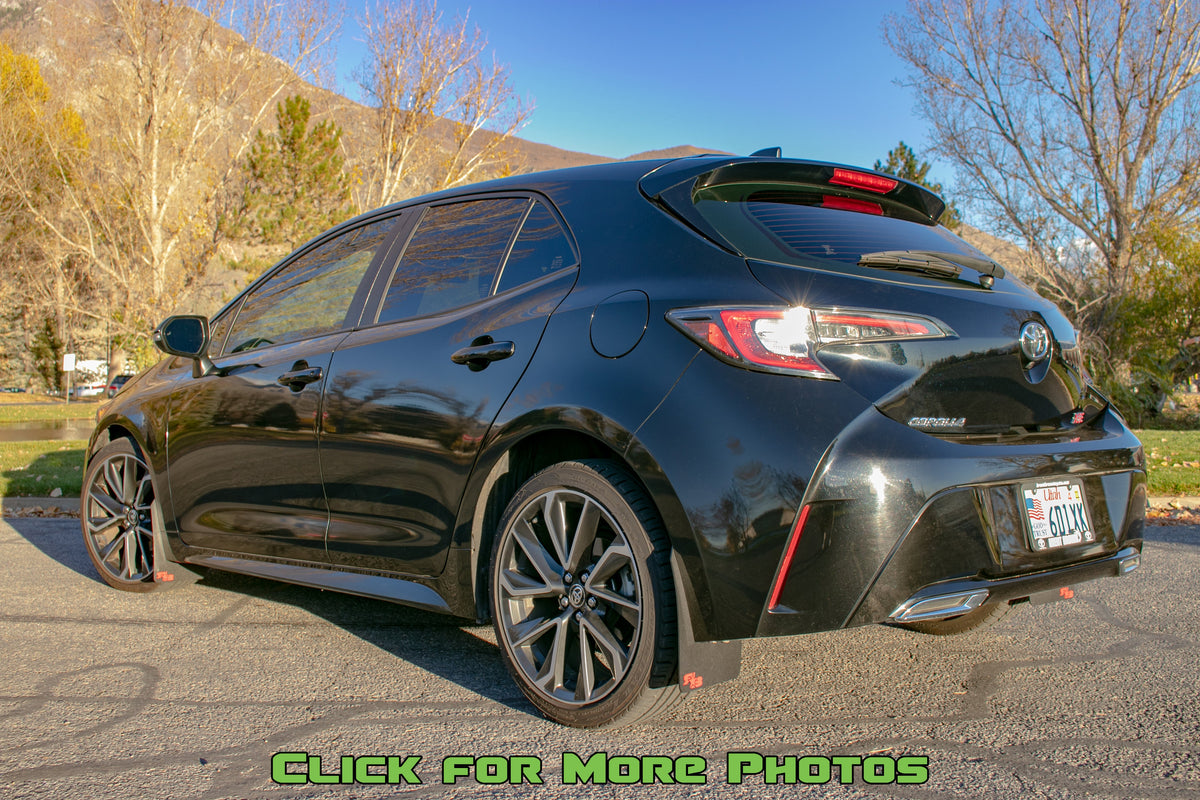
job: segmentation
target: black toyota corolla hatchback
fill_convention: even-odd
[[[192,567],[220,569],[384,599],[494,624],[502,656],[519,687],[547,717],[576,727],[644,719],[694,689],[736,676],[742,639],[886,623],[938,634],[970,630],[1028,599],[1066,594],[1073,583],[1133,571],[1141,557],[1146,471],[1141,446],[1082,368],[1075,332],[1059,310],[936,222],[944,203],[921,187],[876,172],[766,155],[615,163],[519,176],[422,197],[360,216],[315,239],[284,259],[214,317],[172,316],[155,333],[168,358],[138,377],[105,409],[90,443],[84,491],[83,539],[103,579],[118,588],[142,592],[193,577]]]

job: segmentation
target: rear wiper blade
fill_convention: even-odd
[[[994,261],[958,253],[920,250],[889,250],[863,254],[858,261],[859,266],[917,271],[941,277],[956,278],[961,274],[963,267],[968,267],[977,271],[987,279],[981,278],[981,283],[989,287],[995,278],[1003,278],[1006,274],[1004,269]]]

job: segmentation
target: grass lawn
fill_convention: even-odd
[[[50,496],[52,491],[57,488],[62,490],[62,497],[77,497],[81,494],[82,470],[86,440],[53,440],[52,441],[0,442],[0,496]]]
[[[1136,434],[1142,442],[1146,453],[1149,477],[1149,487],[1151,495],[1200,495],[1200,431],[1152,430],[1136,430]]]
[[[0,394],[0,423],[9,422],[72,420],[90,420],[94,421],[99,402],[91,399],[75,400],[65,404],[61,399],[27,394]]]
[[[62,488],[63,496],[77,497],[81,491],[83,454],[86,442],[82,440],[44,441],[0,443],[0,496],[48,496],[53,489]],[[1200,495],[1200,431],[1140,430],[1135,432],[1145,447],[1149,471],[1149,488],[1152,495]],[[85,404],[91,407],[94,414],[95,404]]]

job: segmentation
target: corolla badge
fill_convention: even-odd
[[[960,428],[965,427],[966,423],[965,417],[959,417],[955,418],[947,417],[913,417],[908,420],[908,426],[919,428],[940,429],[955,428]]]
[[[1019,345],[1022,353],[1030,363],[1036,363],[1046,358],[1050,351],[1050,337],[1048,329],[1042,323],[1035,321],[1028,321],[1021,328],[1019,340]]]

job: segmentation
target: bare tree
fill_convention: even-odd
[[[1188,0],[1033,0],[1027,3],[989,3],[985,0],[911,0],[907,15],[888,17],[884,31],[889,44],[909,65],[922,112],[932,125],[932,152],[958,166],[960,192],[966,192],[998,232],[1019,237],[1038,255],[1041,289],[1059,303],[1085,331],[1103,340],[1128,291],[1152,222],[1194,216],[1200,199],[1196,160],[1200,153],[1200,130],[1195,123],[1200,105],[1200,14]]]
[[[66,72],[91,75],[94,79],[74,89],[90,135],[89,159],[65,186],[62,209],[51,215],[30,197],[25,206],[75,260],[84,264],[100,294],[78,305],[78,312],[107,322],[114,333],[147,339],[150,327],[177,304],[181,293],[202,274],[223,234],[217,224],[220,202],[254,136],[282,96],[302,77],[312,77],[315,64],[336,32],[339,19],[327,0],[209,0],[192,4],[175,0],[108,0],[104,2],[58,4],[60,18],[76,20],[73,32],[88,39],[67,48],[85,60]]]
[[[5,143],[0,149],[0,295],[6,299],[0,311],[0,366],[7,380],[34,371],[31,361],[33,332],[45,329],[54,341],[70,341],[73,299],[87,294],[86,277],[78,272],[69,252],[45,224],[46,219],[58,220],[63,208],[64,195],[87,157],[87,138],[80,114],[55,97],[43,78],[37,60],[0,43],[0,142]]]
[[[500,164],[507,141],[526,124],[532,109],[512,92],[506,66],[485,59],[486,38],[463,17],[444,27],[434,1],[393,3],[377,2],[368,6],[359,22],[364,34],[367,57],[355,76],[374,109],[376,142],[365,160],[363,180],[357,201],[360,208],[376,207],[416,193],[449,187],[473,180]]]

